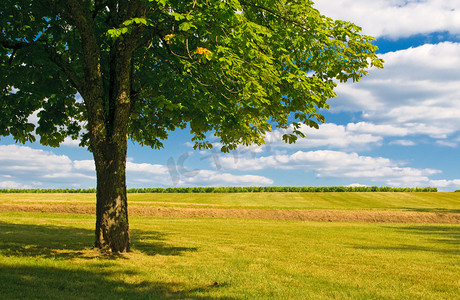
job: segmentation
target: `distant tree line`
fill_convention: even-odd
[[[127,190],[128,193],[237,193],[260,192],[343,192],[438,192],[436,187],[411,188],[407,187],[396,187],[362,186],[358,187],[340,186],[314,187],[280,186],[281,187],[273,186],[259,187],[253,186],[255,187],[196,187],[152,188],[132,188]],[[96,188],[90,188],[88,189],[0,189],[0,193],[96,193]],[[459,192],[460,190],[455,191]]]

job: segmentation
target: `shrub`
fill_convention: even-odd
[[[294,187],[286,186],[269,186],[267,187],[201,187],[149,188],[131,188],[126,191],[129,193],[232,193],[267,192],[349,192],[437,192],[437,188],[433,187],[416,188],[402,187],[397,188],[393,187],[380,187],[376,186],[368,187],[354,187],[338,186],[320,187],[298,186]],[[88,189],[0,189],[0,193],[96,193],[96,188],[90,188]],[[460,190],[456,190],[455,192],[460,192]]]

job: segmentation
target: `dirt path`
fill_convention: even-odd
[[[179,208],[159,207],[129,206],[129,216],[169,217],[172,218],[223,218],[256,219],[290,220],[305,221],[334,222],[356,222],[379,223],[441,223],[460,224],[460,213],[452,213],[420,212],[394,211],[362,210],[323,210],[319,209],[315,210],[295,209],[229,209],[207,208]],[[35,212],[64,213],[89,214],[94,214],[95,208],[93,205],[83,205],[49,204],[45,205],[37,204],[0,204],[0,211]]]

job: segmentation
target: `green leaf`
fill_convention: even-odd
[[[195,26],[190,22],[184,22],[179,25],[179,30],[182,31],[187,31],[191,29],[192,27],[195,28],[197,27]]]

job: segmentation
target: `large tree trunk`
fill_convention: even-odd
[[[127,138],[131,106],[131,94],[133,65],[132,58],[144,29],[144,25],[131,26],[129,31],[117,38],[106,43],[107,36],[101,35],[100,29],[107,31],[106,27],[96,27],[95,18],[99,9],[104,10],[108,9],[109,16],[106,20],[108,28],[118,28],[126,21],[136,18],[145,18],[147,10],[146,1],[96,1],[96,7],[91,8],[90,1],[67,1],[46,0],[52,9],[77,29],[81,39],[81,48],[77,46],[77,53],[81,53],[81,59],[76,59],[71,63],[82,67],[83,73],[81,78],[72,72],[69,61],[60,66],[71,82],[84,99],[87,114],[90,145],[95,161],[97,177],[96,234],[95,246],[99,248],[119,252],[125,252],[130,250],[130,244],[127,205],[125,169],[126,165]],[[107,46],[111,48],[107,53]]]
[[[115,57],[111,63],[110,70],[110,90],[107,99],[104,124],[97,122],[103,130],[93,129],[92,149],[96,167],[97,179],[96,231],[95,247],[103,249],[109,249],[114,252],[126,252],[130,250],[130,243],[127,204],[126,185],[127,131],[130,111],[129,84],[130,59],[119,59]]]
[[[96,165],[97,179],[97,194],[96,217],[96,232],[95,247],[116,252],[126,252],[130,250],[130,242],[127,203],[126,186],[125,172],[126,166],[126,150],[127,140],[122,141],[117,141],[123,145],[115,143],[106,143],[93,150]]]
[[[126,186],[126,164],[128,128],[131,105],[130,94],[130,88],[131,54],[135,46],[128,47],[124,45],[115,45],[111,51],[109,68],[110,74],[108,95],[103,95],[102,89],[96,90],[95,95],[95,100],[90,100],[89,103],[96,103],[95,108],[89,107],[88,114],[94,117],[88,119],[91,130],[91,146],[95,162],[97,176],[96,237],[95,246],[102,249],[109,249],[114,252],[125,252],[130,250],[130,244],[127,205]],[[96,110],[96,113],[91,114],[91,110]],[[105,101],[97,101],[102,98]]]

